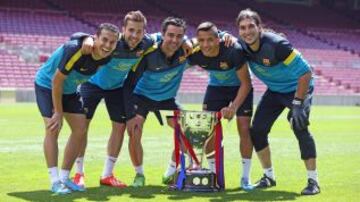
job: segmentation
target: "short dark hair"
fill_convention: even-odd
[[[115,34],[119,36],[120,30],[119,32],[119,28],[115,25],[110,23],[103,23],[99,25],[97,29],[96,34],[98,37],[101,33],[101,31],[105,29],[106,30],[108,30],[115,33]]]
[[[236,19],[236,26],[239,26],[240,21],[244,20],[245,19],[253,19],[255,22],[257,26],[261,26],[262,24],[261,18],[260,18],[259,14],[255,11],[254,11],[249,8],[246,9],[242,10],[241,10]]]
[[[144,23],[144,28],[147,24],[147,20],[146,18],[141,11],[137,10],[138,11],[131,11],[126,14],[123,20],[123,25],[125,28],[128,22],[129,21],[140,22]]]
[[[198,35],[199,31],[211,31],[215,37],[219,37],[218,33],[218,29],[214,23],[207,21],[208,22],[204,22],[200,24],[197,28],[196,32]]]
[[[186,29],[186,24],[185,20],[184,20],[180,18],[172,17],[168,17],[162,22],[161,29],[164,34],[166,32],[169,25],[173,25],[178,27],[182,27],[184,30],[185,33]]]

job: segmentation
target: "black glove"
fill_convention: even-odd
[[[308,117],[308,115],[305,108],[304,101],[304,100],[298,98],[294,98],[293,102],[292,103],[293,105],[291,111],[291,116],[290,121],[291,125],[294,130],[302,130],[306,129],[309,124]]]

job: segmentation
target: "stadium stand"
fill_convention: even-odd
[[[196,25],[200,22],[206,20],[214,21],[221,28],[237,36],[237,31],[234,20],[240,9],[250,7],[260,12],[266,20],[264,24],[283,34],[299,49],[314,68],[316,79],[315,95],[353,95],[360,94],[360,49],[359,45],[360,39],[360,27],[359,22],[344,15],[339,11],[320,6],[309,7],[305,6],[283,4],[259,3],[248,0],[227,0],[223,1],[209,0],[200,0],[196,1],[188,0],[179,1],[175,0],[167,0],[167,4],[162,4],[162,0],[142,0],[126,1],[110,0],[106,1],[96,0],[80,0],[75,3],[70,0],[35,0],[30,4],[25,0],[5,0],[0,3],[0,88],[32,88],[35,71],[60,44],[67,40],[72,33],[79,31],[92,33],[96,25],[102,22],[110,22],[121,26],[123,15],[130,10],[142,10],[148,18],[148,32],[159,32],[161,20],[165,17],[171,15],[183,16],[189,23],[188,35],[193,36]],[[180,92],[203,93],[208,79],[206,72],[198,68],[192,68],[185,73]],[[258,79],[253,80],[255,92],[263,92],[266,88]],[[32,52],[32,58],[28,55]],[[288,12],[283,12],[284,8]]]

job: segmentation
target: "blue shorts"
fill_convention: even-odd
[[[209,111],[219,111],[224,107],[228,106],[230,102],[232,102],[236,97],[239,87],[240,86],[208,86],[206,92],[203,103],[203,109]],[[238,109],[236,113],[237,117],[242,116],[244,116],[251,117],[253,113],[253,89],[251,89],[251,90],[245,99],[243,103]]]
[[[124,105],[123,91],[122,87],[112,90],[104,90],[96,85],[86,82],[80,85],[80,93],[83,100],[84,106],[84,111],[85,109],[87,119],[92,119],[94,115],[96,109],[102,98],[104,98],[109,117],[112,121],[120,123],[126,123],[126,117]]]
[[[177,110],[181,108],[179,104],[176,102],[175,98],[173,98],[161,101],[156,101],[144,96],[136,94],[133,94],[131,98],[131,107],[132,113],[130,114],[133,114],[131,118],[137,114],[142,116],[145,118],[150,111],[167,110]]]
[[[51,118],[53,114],[53,105],[52,94],[52,90],[41,86],[35,83],[35,89],[36,101],[40,112],[43,117]],[[63,112],[69,113],[84,114],[84,111],[80,96],[77,92],[72,94],[63,94],[62,97]]]

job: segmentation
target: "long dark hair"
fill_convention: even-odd
[[[238,26],[240,22],[241,21],[245,19],[253,19],[258,27],[262,27],[262,21],[259,15],[256,11],[254,11],[249,8],[243,10],[241,10],[236,19],[236,25]]]
[[[286,38],[286,35],[284,33],[278,32],[271,28],[266,27],[265,29],[264,26],[262,22],[261,18],[257,12],[250,9],[251,8],[246,8],[248,9],[241,10],[238,15],[236,19],[236,26],[239,26],[239,24],[242,20],[246,19],[250,19],[254,20],[255,24],[259,27],[260,27],[262,32],[269,32],[277,34],[285,38]]]

